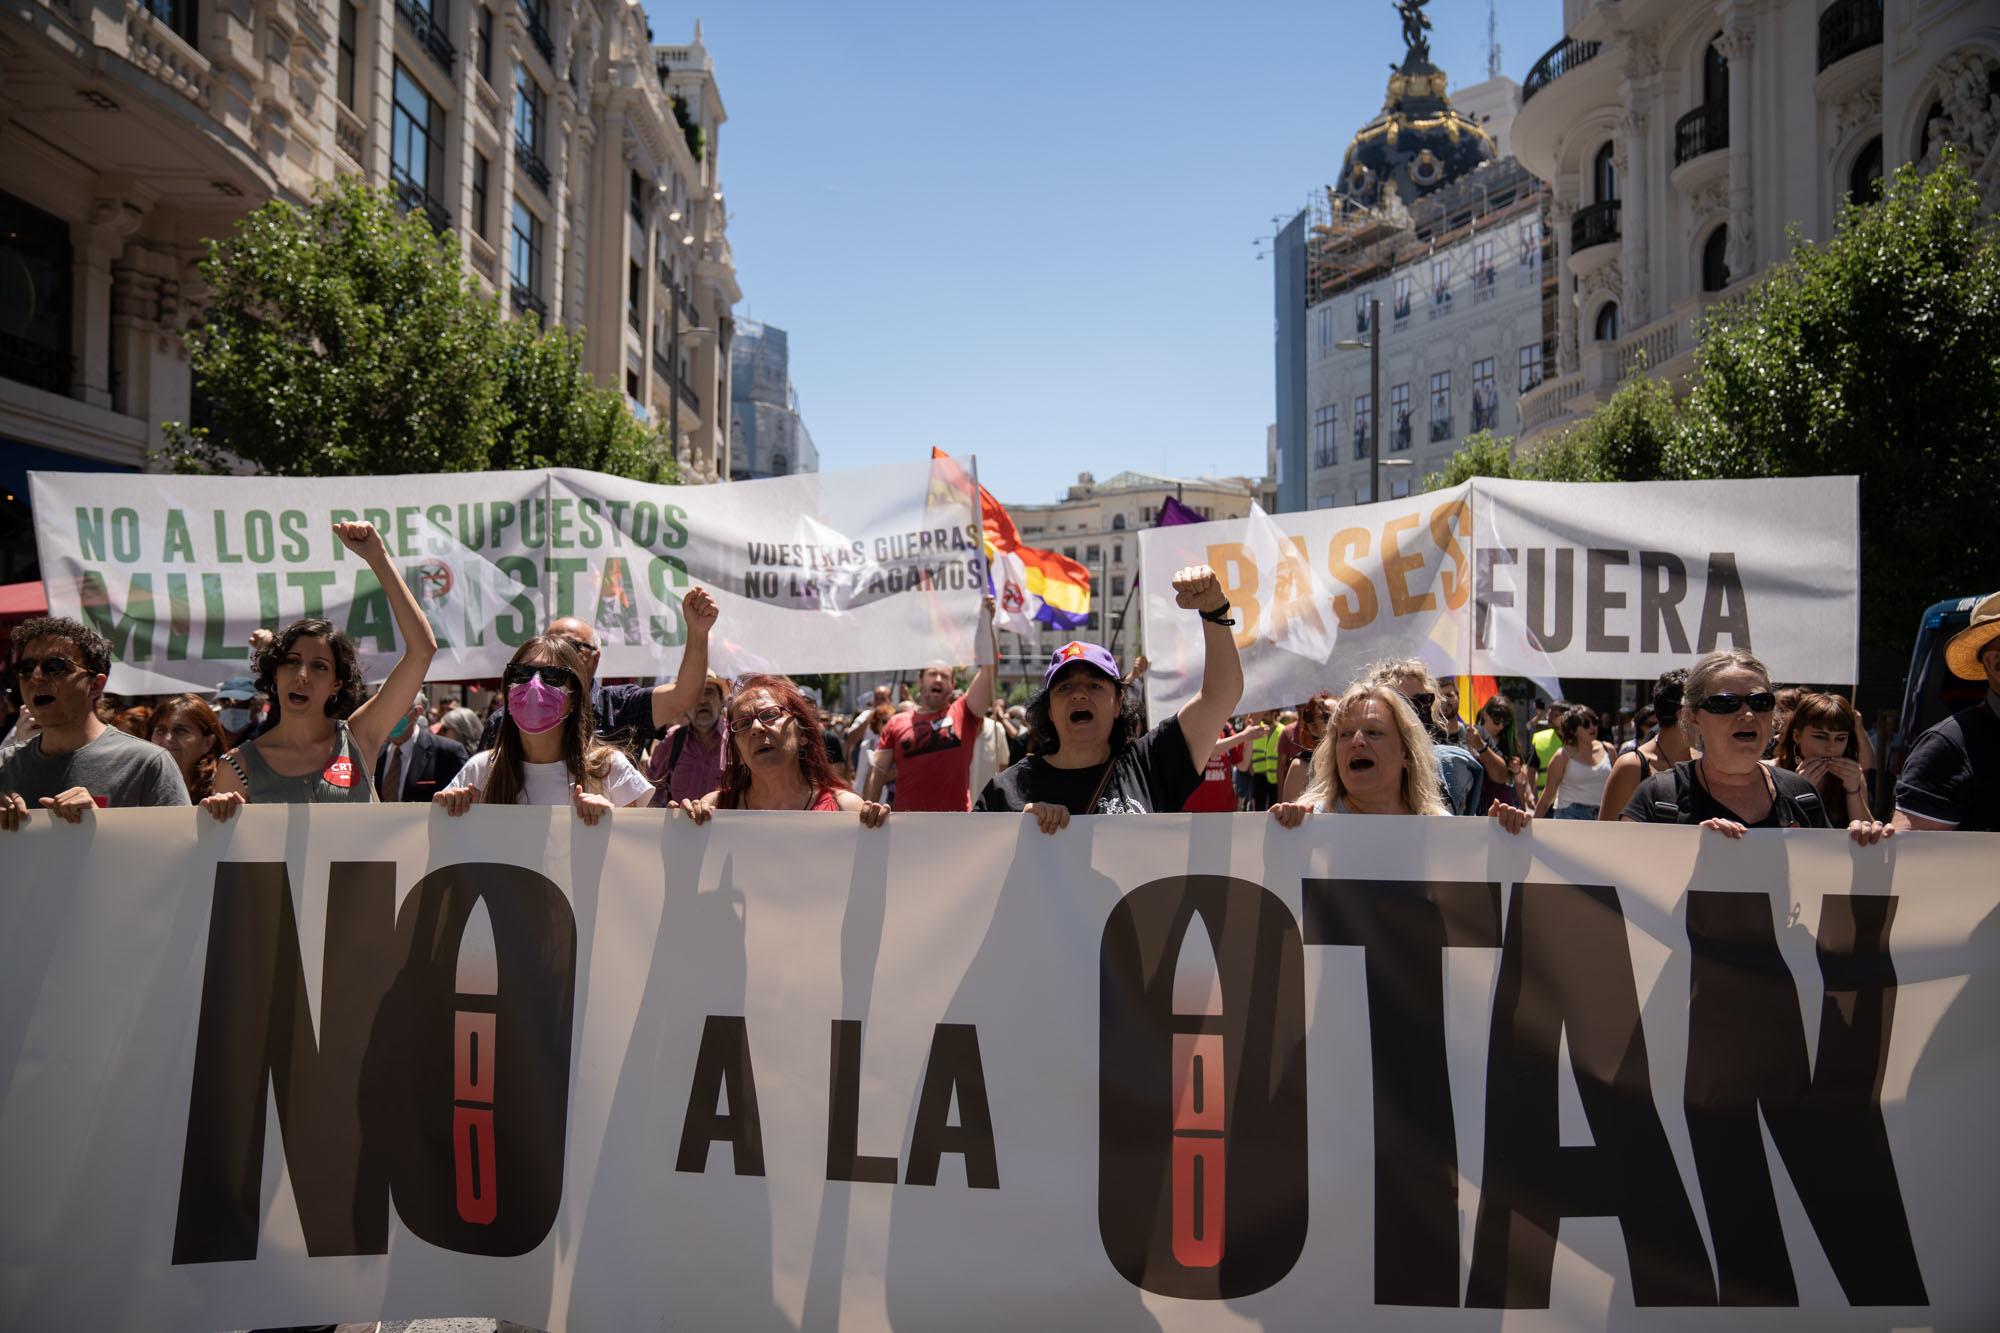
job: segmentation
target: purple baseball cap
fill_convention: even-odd
[[[1081,662],[1098,670],[1115,683],[1122,679],[1115,657],[1104,647],[1093,643],[1073,641],[1062,646],[1053,653],[1044,676],[1044,687],[1048,687],[1060,670],[1074,662]]]

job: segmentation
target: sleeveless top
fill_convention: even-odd
[[[236,771],[250,804],[372,803],[375,799],[368,765],[361,760],[346,720],[336,720],[336,749],[333,757],[321,772],[300,776],[288,776],[275,773],[261,756],[255,738],[245,742],[234,751],[221,757]]]
[[[836,812],[840,809],[837,789],[830,787],[821,787],[815,793],[812,802],[807,806],[807,810],[823,812],[832,811]]]
[[[1594,767],[1586,767],[1573,759],[1568,763],[1556,798],[1560,803],[1600,806],[1614,760],[1608,751],[1602,761]]]

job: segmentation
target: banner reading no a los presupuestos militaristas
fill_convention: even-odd
[[[374,576],[334,538],[333,521],[373,521],[441,641],[432,679],[495,677],[516,647],[556,616],[576,616],[595,624],[604,647],[601,676],[671,674],[685,634],[679,601],[693,583],[711,590],[723,609],[710,649],[717,672],[887,670],[929,658],[973,662],[983,571],[979,519],[956,475],[919,462],[716,486],[656,486],[575,470],[306,479],[35,473],[30,478],[41,564],[51,610],[95,624],[111,641],[117,661],[110,688],[130,694],[207,688],[249,669],[245,639],[252,628],[323,615],[354,638],[373,679],[399,652],[392,616]]]

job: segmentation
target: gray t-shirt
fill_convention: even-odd
[[[42,754],[40,735],[0,757],[0,793],[19,793],[33,809],[41,799],[80,786],[90,792],[100,806],[113,808],[190,805],[189,795],[177,765],[167,750],[108,726],[96,739],[69,753],[50,756]]]

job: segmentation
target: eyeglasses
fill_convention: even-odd
[[[761,724],[768,730],[776,730],[790,715],[786,709],[770,705],[751,714],[730,720],[729,727],[732,734],[740,735],[748,731],[755,725]]]
[[[78,669],[78,664],[60,655],[53,655],[42,659],[20,658],[11,665],[14,673],[19,679],[26,679],[38,671],[47,679],[59,679]]]
[[[504,682],[509,685],[525,684],[536,678],[551,686],[567,689],[577,687],[577,678],[569,669],[558,665],[544,665],[517,663],[508,666],[504,673]]]
[[[1428,717],[1432,712],[1436,698],[1435,693],[1416,693],[1408,696],[1411,706],[1416,710],[1420,717]]]
[[[564,636],[564,641],[579,652],[591,656],[597,656],[601,651],[597,644],[579,639]]]
[[[1772,712],[1776,708],[1777,699],[1775,693],[1767,690],[1744,694],[1725,692],[1708,695],[1696,705],[1701,711],[1720,716],[1732,715],[1747,706],[1753,713],[1763,714]]]

